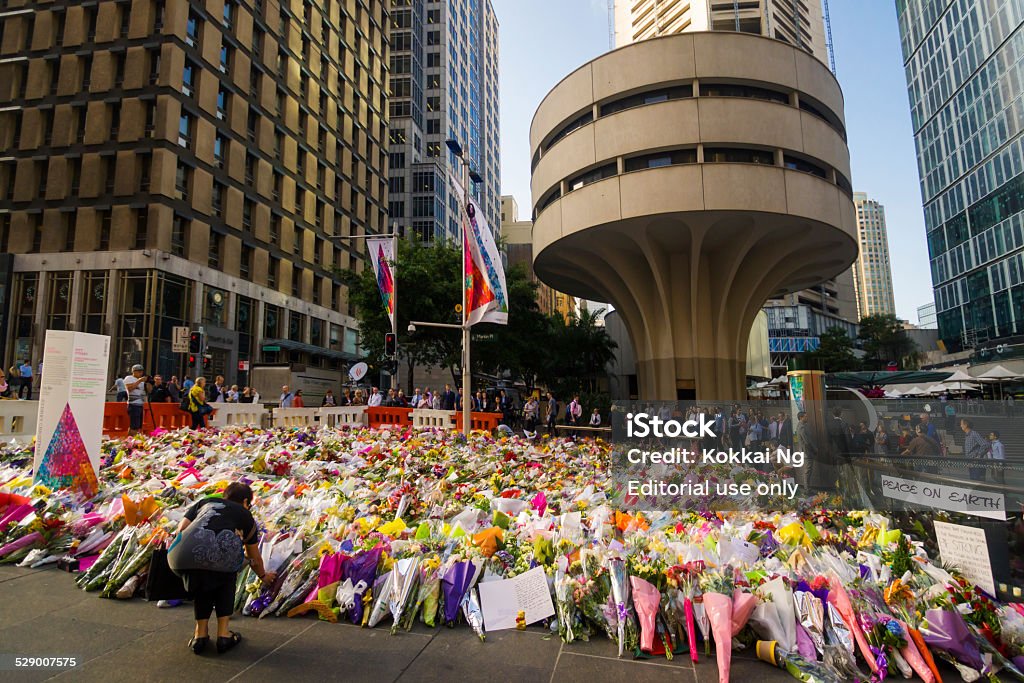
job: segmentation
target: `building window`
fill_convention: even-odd
[[[696,149],[687,149],[662,152],[629,158],[625,160],[625,170],[626,172],[679,164],[689,164],[696,163],[697,159]]]
[[[245,199],[243,202],[243,211],[242,220],[243,228],[247,231],[251,231],[252,223],[253,201],[249,199]]]
[[[571,191],[578,189],[584,186],[612,176],[616,175],[617,171],[616,163],[612,163],[597,168],[582,174],[568,181],[569,189]]]
[[[704,147],[704,163],[751,163],[769,165],[775,165],[774,153],[770,151],[738,148],[716,148]]]
[[[136,216],[135,249],[139,250],[147,248],[148,244],[148,209],[142,208],[135,211]]]
[[[187,235],[186,218],[175,214],[172,224],[171,245],[171,251],[174,256],[184,257],[186,252],[186,239]]]
[[[811,174],[824,179],[827,178],[827,173],[823,168],[805,160],[788,155],[784,155],[784,164],[786,168]]]
[[[251,278],[251,273],[254,250],[248,246],[243,246],[241,250],[240,265],[240,277],[247,279]]]
[[[221,217],[222,215],[223,201],[223,194],[224,188],[223,184],[214,179],[212,188],[211,201],[212,208],[214,216]]]
[[[227,117],[227,110],[229,98],[229,94],[223,89],[219,89],[217,97],[217,109],[216,114],[218,119],[225,120]]]
[[[112,218],[112,213],[111,209],[97,211],[97,216],[100,224],[99,241],[99,251],[108,251],[110,247],[111,226]]]
[[[175,188],[177,192],[177,197],[183,200],[187,200],[189,183],[191,173],[191,169],[183,164],[180,158],[177,163],[175,179]]]
[[[217,134],[214,141],[214,153],[215,165],[219,168],[224,168],[224,150],[227,143],[223,135]]]
[[[208,262],[209,267],[217,270],[221,270],[221,264],[224,241],[224,235],[217,233],[212,233],[210,241],[210,252]]]
[[[179,123],[178,145],[188,148],[190,146],[193,124],[193,117],[189,114],[185,113],[180,116]]]

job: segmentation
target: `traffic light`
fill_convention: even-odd
[[[208,371],[211,366],[212,362],[212,356],[209,354],[205,354],[203,357],[203,369]]]
[[[189,338],[189,354],[198,354],[202,352],[202,334],[198,332],[191,332]],[[190,364],[194,362],[194,358],[190,360]]]
[[[397,355],[397,335],[394,333],[385,333],[385,355],[392,358]]]
[[[195,354],[190,354],[188,358],[188,366],[190,369],[195,367],[197,358]]]

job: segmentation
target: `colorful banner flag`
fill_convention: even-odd
[[[393,242],[391,238],[367,239],[371,261],[385,308],[393,326],[395,313],[395,297],[394,278],[391,264],[394,262],[395,257],[393,247]]]
[[[508,298],[503,264],[492,233],[482,211],[471,195],[467,203],[462,187],[452,175],[451,183],[460,202],[465,208],[465,284],[469,326],[484,322],[507,324],[508,310]]]

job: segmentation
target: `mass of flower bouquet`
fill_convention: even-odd
[[[873,512],[833,510],[823,498],[794,513],[689,511],[630,513],[615,507],[610,472],[610,446],[601,442],[404,430],[234,428],[219,430],[167,432],[104,442],[99,493],[88,502],[32,483],[32,445],[0,444],[0,561],[35,566],[63,562],[78,569],[76,584],[103,596],[128,598],[141,591],[153,552],[170,537],[188,506],[240,479],[252,487],[265,567],[278,573],[275,583],[264,587],[247,567],[238,574],[235,606],[251,618],[318,618],[402,631],[418,620],[428,627],[468,625],[483,640],[486,636],[479,582],[514,578],[539,567],[547,576],[556,615],[543,624],[567,643],[602,636],[612,639],[620,656],[672,657],[685,652],[698,666],[717,666],[720,681],[729,681],[733,649],[748,648],[801,681],[879,681],[890,675],[939,683],[945,660],[967,680],[1024,680],[1024,613],[1020,605],[1002,603],[932,557],[920,539],[902,533],[889,518]]]

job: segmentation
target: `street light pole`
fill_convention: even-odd
[[[468,225],[466,208],[469,204],[469,170],[468,163],[462,155],[458,155],[462,168],[462,179],[464,198],[460,223],[462,227],[462,349],[462,378],[463,392],[462,409],[464,434],[469,435],[471,423],[471,379],[470,336],[471,332],[469,322],[467,278],[471,276],[467,268]]]

